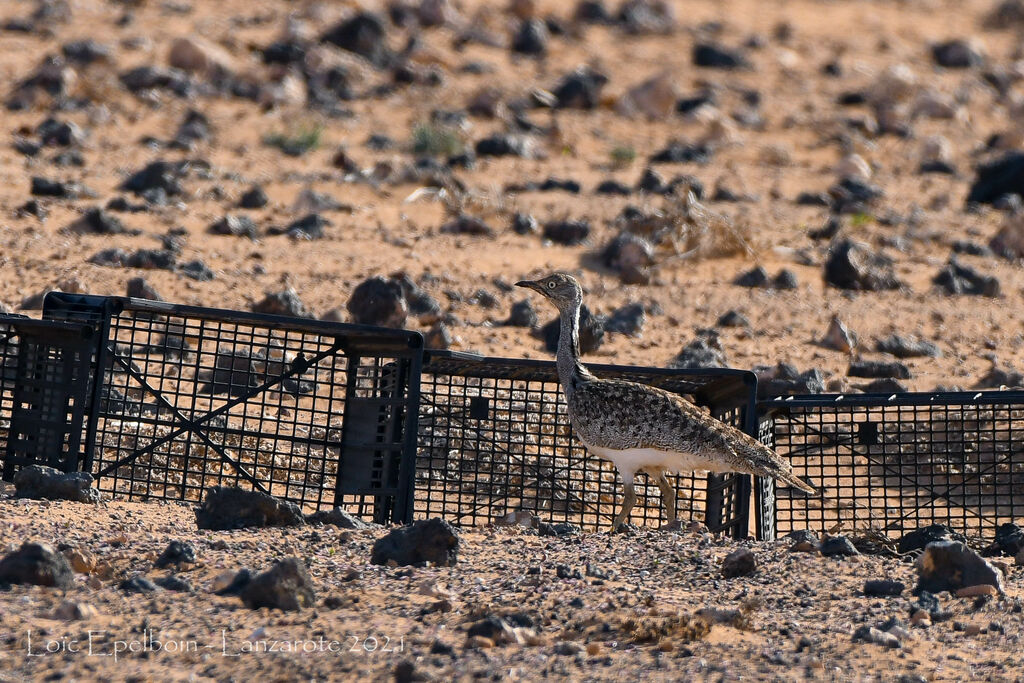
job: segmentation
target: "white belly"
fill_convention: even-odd
[[[725,463],[689,454],[649,448],[612,449],[593,446],[584,443],[589,451],[601,458],[612,462],[624,478],[632,478],[633,473],[646,468],[659,468],[675,473],[695,471],[706,471],[719,472],[730,471]]]

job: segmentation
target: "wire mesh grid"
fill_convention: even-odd
[[[155,498],[197,501],[209,486],[226,485],[262,491],[312,510],[344,505],[352,513],[386,522],[407,519],[415,423],[414,391],[422,351],[419,334],[400,331],[355,332],[355,327],[118,298],[108,313],[98,365],[102,368],[86,466],[97,477],[100,490],[129,498]],[[77,314],[85,307],[80,299],[69,302],[51,301],[51,314],[59,318],[62,303]]]
[[[777,451],[792,462],[794,471],[820,489],[818,495],[808,496],[785,488],[775,491],[775,526],[779,533],[806,528],[826,530],[840,524],[846,529],[869,528],[893,535],[934,523],[943,523],[973,535],[991,534],[1000,524],[1024,518],[1024,392],[965,393],[798,397],[782,405],[768,404]]]
[[[83,397],[89,374],[89,362],[94,344],[92,329],[86,326],[34,320],[21,316],[0,316],[0,468],[3,478],[10,480],[18,469],[33,463],[63,469],[78,461],[85,407]]]
[[[415,514],[420,517],[441,516],[463,526],[491,522],[513,511],[526,510],[547,522],[571,522],[588,529],[608,528],[622,501],[622,485],[613,465],[589,453],[573,434],[553,363],[483,358],[430,352],[422,377],[416,479]],[[710,528],[747,531],[741,476],[732,475],[707,477],[688,473],[669,477],[677,492],[678,518],[706,520]],[[606,366],[591,366],[601,376],[613,376],[696,392],[706,383],[723,384],[729,397],[712,409],[716,416],[742,428],[751,392],[740,373],[722,377],[696,376],[692,373]],[[658,525],[666,521],[657,484],[640,473],[636,481],[637,502],[629,521],[634,524]]]

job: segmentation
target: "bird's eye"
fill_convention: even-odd
[[[557,284],[553,281],[549,281],[551,282],[548,282],[547,287],[550,289],[554,289],[556,285]]]

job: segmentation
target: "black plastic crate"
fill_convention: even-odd
[[[80,455],[86,387],[88,382],[90,361],[95,343],[93,329],[88,326],[41,321],[14,315],[0,315],[0,475],[10,481],[17,471],[26,465],[37,464],[63,469],[74,468]]]
[[[88,387],[89,407],[82,468],[97,476],[99,489],[122,497],[197,501],[210,485],[232,485],[266,492],[313,510],[343,505],[356,514],[382,522],[410,520],[419,376],[422,360],[422,336],[413,332],[171,304],[131,298],[88,296],[50,293],[44,302],[45,319],[91,323],[101,341],[92,360],[96,380]]]
[[[554,362],[481,357],[470,354],[427,351],[420,395],[419,443],[416,473],[415,515],[419,517],[442,516],[459,525],[488,523],[517,510],[528,510],[547,522],[572,522],[586,529],[608,529],[622,502],[622,485],[612,464],[588,453],[571,431]],[[599,377],[621,378],[655,385],[687,397],[708,408],[713,415],[756,436],[755,376],[743,370],[677,370],[588,364]],[[710,529],[743,537],[750,534],[750,477],[743,475],[680,475],[671,478],[677,491],[677,511],[681,519],[703,520]],[[636,478],[637,502],[629,519],[633,524],[657,525],[665,521],[657,485],[641,473]]]
[[[827,395],[794,396],[761,403],[762,426],[769,432],[778,453],[792,462],[795,473],[820,488],[816,496],[786,489],[773,492],[775,531],[781,535],[797,529],[873,529],[894,537],[927,524],[944,523],[973,536],[990,536],[1001,523],[1024,520],[1024,391]]]

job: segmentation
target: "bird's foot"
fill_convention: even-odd
[[[623,522],[612,528],[609,533],[614,534],[626,534],[635,532],[638,529],[635,525]]]

